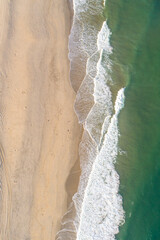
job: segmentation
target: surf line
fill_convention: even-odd
[[[86,11],[87,17],[97,16],[102,13],[102,1],[90,1],[88,6],[86,0],[80,1],[74,0],[74,18],[71,32],[69,40],[69,57],[71,65],[71,72],[76,69],[74,64],[77,59],[84,60],[86,68],[86,74],[77,92],[75,110],[80,123],[84,126],[84,131],[80,147],[81,176],[77,193],[72,197],[73,202],[62,220],[62,228],[57,234],[57,240],[61,239],[94,240],[98,240],[103,239],[110,240],[114,239],[119,230],[119,226],[124,223],[124,212],[122,204],[122,198],[119,194],[119,177],[115,169],[115,164],[118,152],[118,140],[119,136],[118,121],[118,117],[121,110],[124,106],[124,88],[119,89],[115,103],[112,102],[112,94],[108,83],[112,81],[111,77],[112,65],[110,58],[110,54],[112,54],[112,48],[110,44],[110,37],[111,33],[106,21],[102,21],[101,29],[93,28],[93,24],[85,23],[83,21],[84,12]],[[93,104],[88,104],[89,99],[93,100]]]
[[[118,124],[118,116],[121,110],[124,106],[124,102],[125,98],[124,93],[125,88],[123,88],[118,91],[117,97],[114,108],[115,112],[111,119],[102,147],[94,163],[93,162],[92,170],[89,177],[87,188],[86,187],[82,206],[82,210],[81,214],[79,227],[77,235],[77,240],[94,239],[104,239],[111,240],[115,239],[115,234],[119,233],[119,226],[124,223],[124,211],[122,205],[122,197],[118,194],[119,188],[119,177],[115,169],[114,165],[118,152],[118,139],[119,135]]]
[[[112,65],[108,56],[112,53],[112,48],[110,45],[109,41],[111,33],[105,20],[97,37],[97,52],[99,52],[99,59],[97,59],[97,64],[93,63],[96,68],[96,73],[93,79],[94,85],[94,90],[93,94],[94,98],[94,104],[83,123],[84,129],[90,136],[90,142],[93,140],[96,146],[89,148],[90,154],[89,158],[86,157],[87,164],[83,162],[81,165],[82,169],[82,174],[80,178],[80,182],[78,191],[73,198],[73,201],[76,207],[77,213],[77,221],[76,225],[77,233],[77,240],[104,239],[111,240],[115,239],[115,235],[119,232],[119,226],[124,223],[124,211],[122,205],[122,198],[119,194],[119,177],[115,169],[114,163],[118,154],[118,139],[119,135],[118,122],[118,117],[121,110],[124,106],[124,102],[125,98],[124,94],[125,88],[119,89],[116,100],[113,108],[112,98],[110,89],[107,84],[110,80],[110,73]],[[90,65],[88,60],[86,72],[90,74]],[[85,78],[82,84],[85,82],[87,83],[87,78]],[[80,151],[80,159],[83,153],[84,152]],[[82,144],[87,141],[82,139]]]

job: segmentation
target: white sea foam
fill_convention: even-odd
[[[99,144],[101,133],[101,128],[103,124],[105,117],[112,114],[112,99],[111,92],[107,84],[110,80],[111,63],[109,57],[112,52],[112,49],[109,43],[109,39],[111,34],[106,22],[103,22],[101,29],[97,35],[96,46],[97,46],[95,54],[88,58],[87,62],[86,73],[87,73],[81,85],[77,94],[76,100],[75,109],[79,119],[80,123],[84,123],[85,127],[97,144]],[[90,67],[92,62],[92,68]],[[92,72],[91,69],[95,69]],[[94,100],[90,97],[94,97]],[[91,91],[89,94],[89,90]]]
[[[122,206],[122,197],[118,194],[119,184],[119,177],[115,170],[114,165],[118,151],[118,115],[124,104],[124,88],[118,92],[115,104],[112,101],[112,95],[109,86],[111,80],[112,63],[110,59],[110,54],[112,54],[112,48],[110,45],[110,39],[111,33],[106,22],[100,17],[96,17],[102,15],[103,7],[106,1],[98,0],[73,0],[74,12],[73,24],[69,40],[69,57],[71,66],[70,71],[71,82],[73,87],[77,92],[75,104],[75,110],[80,123],[83,124],[84,131],[79,150],[81,170],[82,170],[78,189],[77,193],[73,197],[73,201],[68,211],[62,219],[62,228],[57,235],[57,240],[76,240],[111,240],[115,239],[115,235],[118,231],[119,226],[124,220],[124,214]]]
[[[88,1],[86,0],[73,0],[74,15],[73,19],[73,23],[70,36],[69,39],[69,49],[70,69],[71,67],[70,75],[71,81],[73,88],[77,91],[85,75],[86,71],[86,63],[88,58],[96,52],[97,46],[96,42],[97,40],[97,35],[101,28],[102,20],[102,16],[98,18],[96,17],[101,15],[103,10],[103,8],[102,1],[98,0],[97,1],[93,0]]]
[[[118,194],[119,184],[119,177],[115,170],[114,165],[118,151],[118,115],[120,111],[124,105],[124,89],[121,89],[118,93],[115,105],[115,113],[112,117],[101,149],[96,158],[93,164],[91,173],[90,174],[87,186],[86,188],[82,205],[82,209],[77,237],[78,240],[87,240],[91,239],[98,240],[103,239],[110,240],[115,239],[115,234],[117,234],[119,225],[124,222],[124,214],[122,206],[122,197]]]

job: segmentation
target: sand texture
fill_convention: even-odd
[[[53,240],[60,227],[60,220],[67,208],[67,205],[76,189],[78,181],[74,174],[78,172],[78,146],[80,139],[81,133],[73,107],[75,94],[71,87],[69,80],[68,41],[68,37],[70,29],[70,12],[68,7],[67,0],[0,0],[0,147],[0,240]],[[71,169],[75,171],[69,176]]]

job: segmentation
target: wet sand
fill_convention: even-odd
[[[78,147],[81,136],[81,131],[75,114],[73,108],[75,94],[70,84],[69,77],[68,44],[68,39],[71,23],[71,18],[69,8],[66,0],[17,0],[11,1],[1,0],[0,3],[0,143],[1,147],[0,156],[1,160],[0,175],[0,240],[53,240],[60,227],[60,220],[65,212],[73,194],[76,190],[78,182],[79,169],[78,156]]]

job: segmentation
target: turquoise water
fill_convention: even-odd
[[[123,205],[125,212],[125,224],[120,227],[120,232],[115,238],[119,240],[159,240],[160,238],[160,142],[160,1],[156,0],[108,0],[106,6],[106,13],[108,20],[108,25],[112,32],[111,43],[113,50],[112,58],[113,66],[112,78],[114,82],[113,91],[117,89],[121,86],[127,86],[125,92],[126,99],[124,108],[120,114],[119,121],[119,127],[121,135],[119,142],[119,147],[126,153],[118,156],[116,168],[120,176],[120,193],[123,198]]]

